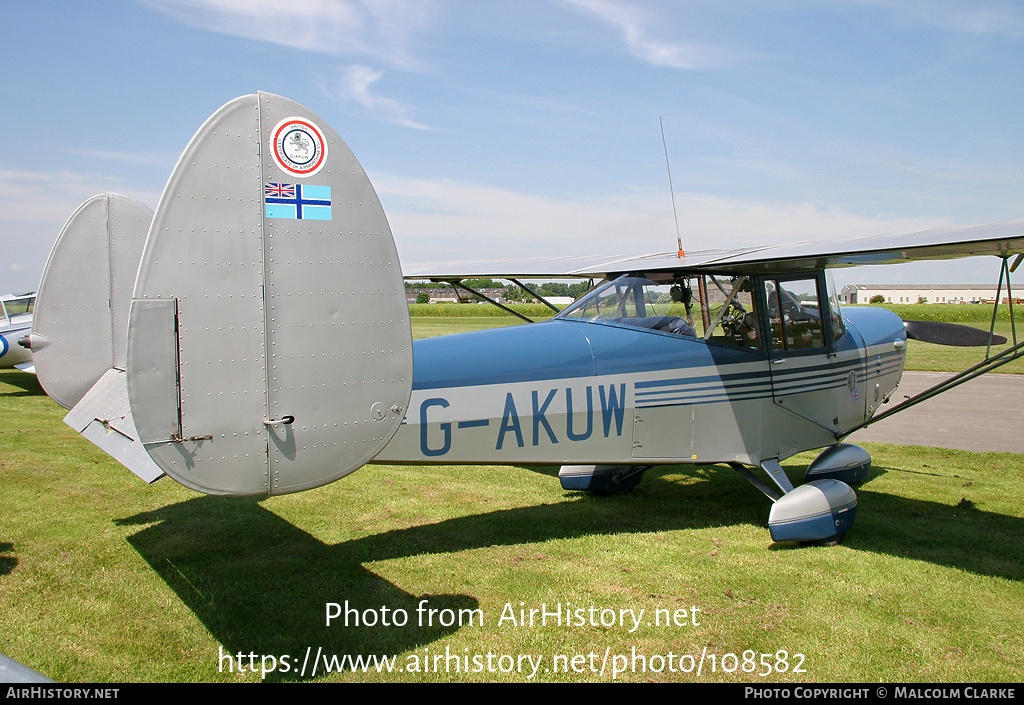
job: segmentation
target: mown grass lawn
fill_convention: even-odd
[[[984,347],[952,347],[912,340],[908,341],[906,366],[910,370],[956,372],[982,362],[987,352],[994,356],[1010,347],[1013,343],[1015,331],[1017,342],[1024,340],[1024,309],[1019,306],[1015,307],[1015,320],[1010,322],[1008,306],[1000,306],[993,331],[1006,338],[1007,343],[992,346],[991,351]],[[905,320],[937,321],[972,326],[988,332],[992,323],[992,307],[988,305],[946,304],[885,305]],[[1002,365],[997,371],[1001,373],[1024,373],[1024,359]]]
[[[344,480],[310,492],[258,501],[200,496],[165,479],[148,487],[62,424],[63,411],[45,397],[32,376],[4,371],[0,376],[0,604],[4,619],[0,651],[60,681],[260,681],[262,673],[242,672],[228,655],[271,657],[277,667],[265,680],[311,680],[297,672],[307,653],[393,657],[393,673],[349,668],[313,679],[332,681],[758,681],[785,682],[862,681],[1019,681],[1024,677],[1024,507],[1024,457],[871,444],[876,469],[861,489],[858,523],[839,548],[803,548],[771,542],[766,526],[769,502],[724,465],[655,468],[629,496],[597,497],[560,490],[555,468],[368,466]],[[406,626],[326,626],[327,604],[346,602],[363,617],[410,616]],[[518,610],[539,608],[585,610],[584,624],[520,624]],[[812,453],[785,462],[796,481]],[[418,625],[419,605],[435,610],[433,625]],[[461,614],[474,622],[443,624]]]

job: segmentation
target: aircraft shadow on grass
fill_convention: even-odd
[[[26,373],[18,371],[14,371],[3,375],[0,379],[4,383],[20,389],[22,391],[8,391],[0,393],[4,396],[16,397],[31,396],[46,396],[40,384],[36,375]]]
[[[417,606],[426,599],[431,609],[459,611],[478,607],[475,598],[463,595],[411,595],[363,566],[369,552],[357,542],[329,546],[262,507],[255,499],[202,497],[117,521],[119,525],[156,522],[127,540],[193,612],[223,647],[223,654],[242,654],[246,670],[250,670],[249,653],[257,654],[256,667],[259,671],[261,655],[288,656],[288,671],[267,674],[266,681],[297,680],[314,677],[311,660],[304,677],[300,670],[309,648],[327,655],[397,654],[427,645],[454,631],[455,627],[432,626],[417,627]],[[345,627],[341,617],[326,627],[326,604],[347,601],[361,612],[386,606],[392,616],[400,609],[410,616],[408,626]],[[323,675],[324,667],[321,661],[314,675]],[[229,661],[221,661],[221,670],[228,670]]]
[[[769,507],[744,481],[724,466],[669,467],[665,472],[682,473],[698,480],[685,484],[660,478],[657,469],[633,495],[572,501],[576,493],[566,495],[570,501],[488,512],[385,532],[329,546],[261,506],[257,500],[203,496],[117,521],[118,525],[150,524],[127,540],[206,626],[227,653],[289,655],[292,672],[269,674],[267,680],[295,680],[307,646],[327,654],[368,654],[435,653],[430,645],[461,627],[417,625],[417,608],[423,599],[435,610],[472,610],[479,606],[475,596],[458,594],[412,595],[365,567],[366,563],[425,554],[441,554],[494,546],[528,544],[581,536],[692,529],[748,523],[762,526]],[[966,505],[948,506],[860,490],[871,497],[857,530],[847,541],[848,548],[926,561],[983,574],[1021,581],[1024,569],[1018,558],[1024,521],[978,510]],[[410,617],[408,626],[345,627],[340,618],[325,626],[325,605],[347,601],[358,610],[403,609]],[[892,516],[907,522],[905,531],[891,532]]]

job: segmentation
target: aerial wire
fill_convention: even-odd
[[[663,124],[662,116],[658,115],[666,162],[672,205],[677,237],[678,255],[682,259],[685,255],[682,244],[672,180],[668,153]],[[673,299],[684,303],[687,322],[692,328],[693,324],[692,311],[692,290],[687,279],[684,286],[677,285],[672,288]]]
[[[662,116],[659,114],[659,122],[661,129],[661,133],[666,162],[674,218],[677,237],[678,257],[684,257],[685,253],[682,245],[676,205],[669,162],[669,158],[665,136]]]

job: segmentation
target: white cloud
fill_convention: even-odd
[[[648,26],[656,23],[644,10],[634,5],[621,2],[617,0],[561,0],[567,5],[573,8],[596,16],[615,27],[622,32],[628,51],[636,57],[652,65],[683,69],[692,69],[702,67],[716,62],[711,52],[705,48],[674,42],[665,41],[654,37]]]
[[[580,200],[551,198],[479,184],[378,175],[371,177],[386,210],[402,260],[409,263],[572,255],[638,255],[675,251],[675,228],[668,199],[664,193],[622,193]],[[807,241],[824,241],[851,237],[924,230],[954,224],[945,218],[868,217],[838,210],[824,210],[812,204],[754,201],[695,194],[677,195],[684,249],[694,251]],[[833,269],[837,285],[854,283],[994,283],[998,276],[998,261],[991,256],[966,259]]]
[[[433,129],[412,119],[412,108],[393,99],[381,97],[372,92],[373,85],[384,75],[384,71],[374,69],[357,63],[347,68],[343,74],[340,86],[341,93],[344,97],[357,103],[373,116],[403,126],[419,129]]]
[[[412,67],[420,63],[415,57],[415,38],[429,26],[434,13],[435,3],[430,0],[301,0],[289,2],[274,0],[141,0],[183,22],[207,30],[327,54],[368,56],[392,66]]]
[[[140,192],[136,189],[129,189],[123,179],[97,174],[68,171],[29,171],[22,169],[6,169],[0,166],[0,226],[9,229],[10,223],[37,223],[57,225],[51,236],[55,239],[60,228],[85,200],[105,192],[114,192],[123,194],[154,206],[160,198],[160,193]]]
[[[79,205],[91,196],[107,191],[116,191],[124,186],[123,181],[111,177],[65,171],[59,172],[33,172],[25,170],[7,169],[0,167],[0,223],[42,223],[59,224],[65,222]],[[54,231],[53,238],[58,234]]]
[[[284,4],[275,0],[141,0],[183,22],[207,30],[335,56],[358,56],[389,67],[406,70],[422,68],[416,49],[417,37],[431,26],[436,7],[434,0],[300,0]],[[432,129],[412,119],[412,108],[395,100],[375,94],[372,90],[385,71],[355,63],[344,70],[340,86],[342,96],[359,104],[372,116],[400,125],[420,129]]]
[[[379,174],[371,178],[384,205],[402,260],[412,263],[481,258],[486,259],[589,254],[606,255],[636,255],[675,251],[675,231],[669,199],[664,193],[610,194],[603,197],[573,200],[527,194],[486,185],[442,180],[422,180]],[[824,210],[808,203],[757,202],[695,194],[679,194],[678,205],[684,249],[692,251],[835,239],[858,236],[921,230],[952,224],[947,219],[869,217],[836,210]],[[978,281],[987,281],[987,271]],[[870,275],[875,280],[884,273]]]
[[[0,285],[6,291],[28,291],[36,287],[49,251],[66,221],[85,200],[97,194],[109,191],[122,193],[154,206],[161,194],[127,188],[124,180],[98,174],[68,171],[50,172],[37,172],[21,169],[9,169],[0,165],[0,251],[7,262],[14,263],[8,267]]]

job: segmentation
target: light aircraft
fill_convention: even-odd
[[[827,270],[833,267],[988,254],[1000,257],[1008,287],[1009,257],[1024,252],[1024,221],[823,243],[633,257],[578,257],[448,263],[401,268],[389,226],[369,179],[345,143],[318,115],[283,97],[262,93],[238,98],[219,109],[193,137],[171,175],[152,219],[138,266],[126,258],[110,276],[135,283],[132,295],[102,284],[74,296],[95,298],[96,310],[127,305],[125,355],[76,375],[73,353],[52,380],[40,355],[38,373],[48,392],[70,376],[77,386],[65,421],[149,482],[165,475],[209,495],[275,495],[306,490],[337,480],[367,463],[558,464],[563,488],[601,492],[628,491],[655,464],[728,463],[773,501],[769,526],[774,541],[838,542],[857,513],[853,485],[867,477],[869,454],[841,439],[873,419],[900,383],[908,337],[982,345],[994,335],[904,322],[885,309],[841,309]],[[472,275],[524,279],[570,276],[603,280],[593,290],[549,321],[412,342],[403,277],[456,283]],[[44,321],[51,290],[71,274],[45,273],[29,347],[77,345],[74,324]],[[798,452],[822,448],[801,486],[793,485],[779,463]],[[963,380],[1024,354],[1015,344],[958,379]],[[83,251],[66,261],[59,241],[50,260],[83,267]],[[97,252],[105,249],[108,233],[96,232]],[[114,215],[105,225],[116,230],[122,216]]]
[[[30,351],[16,345],[17,341],[31,331],[35,296],[32,292],[18,295],[0,295],[0,368],[15,368],[27,371],[34,371]]]

